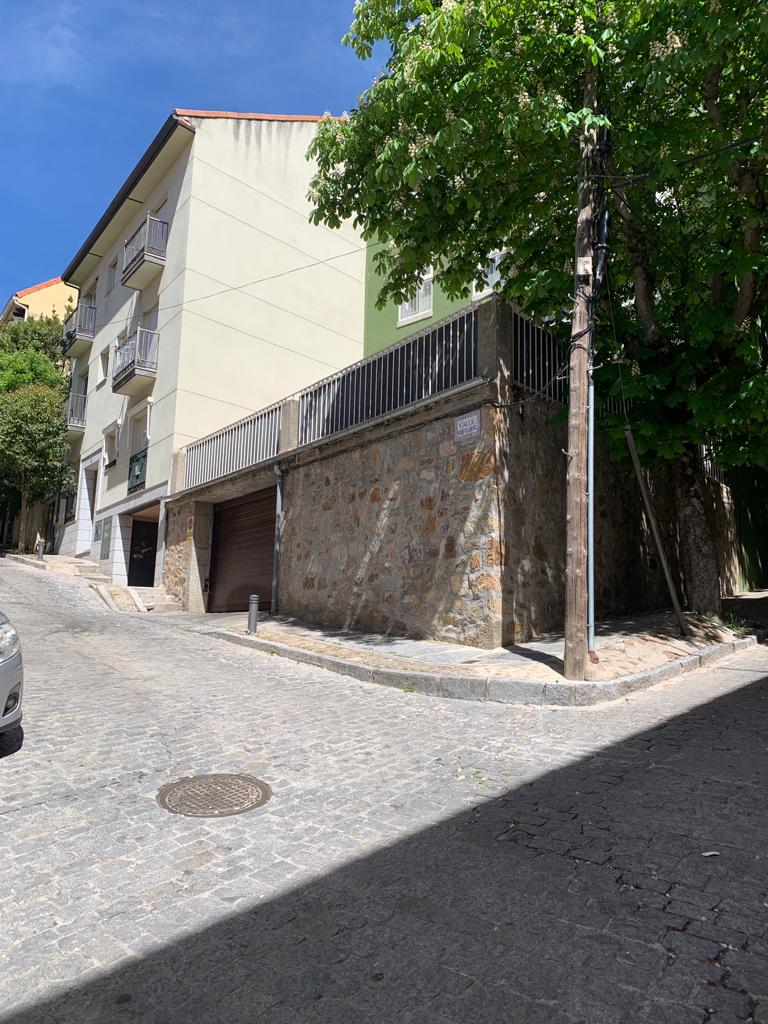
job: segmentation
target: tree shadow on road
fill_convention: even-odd
[[[612,746],[343,867],[299,889],[231,917],[39,1005],[1,1018],[8,1024],[170,1024],[264,1022],[272,1024],[380,1024],[386,1022],[437,1024],[695,1024],[768,1020],[768,967],[766,871],[768,779],[768,681],[763,680]]]

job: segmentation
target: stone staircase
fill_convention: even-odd
[[[182,605],[167,594],[163,586],[158,587],[133,587],[129,588],[132,593],[138,597],[148,612],[157,613],[169,613],[182,611]]]

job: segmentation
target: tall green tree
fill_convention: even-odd
[[[32,503],[49,499],[71,486],[71,471],[66,464],[67,448],[62,407],[62,389],[41,383],[24,383],[20,387],[0,394],[0,474],[5,490],[12,487],[18,492],[20,501],[20,550],[24,550],[29,508]]]
[[[347,42],[364,59],[381,39],[392,47],[387,67],[347,117],[322,121],[310,154],[318,163],[310,191],[315,221],[335,226],[351,216],[367,238],[385,242],[376,258],[382,281],[379,303],[407,298],[428,264],[450,296],[466,296],[489,252],[506,249],[501,293],[567,341],[573,283],[573,252],[579,136],[594,118],[582,108],[586,68],[596,69],[600,125],[610,125],[612,142],[594,186],[614,220],[610,271],[611,309],[605,291],[596,326],[598,353],[622,356],[624,393],[631,399],[630,415],[645,463],[668,463],[676,497],[682,568],[689,607],[719,611],[719,580],[706,489],[698,459],[698,445],[711,442],[726,465],[768,461],[768,415],[766,301],[768,297],[768,145],[768,11],[759,0],[730,4],[720,0],[612,0],[599,4],[577,0],[358,0]],[[599,373],[602,389],[621,392],[615,364]],[[618,423],[612,435],[617,449],[624,442]]]
[[[0,330],[0,352],[12,352],[30,348],[42,353],[56,365],[61,366],[63,362],[62,348],[63,324],[57,315],[53,315],[27,319],[23,321],[12,321]],[[66,317],[71,310],[67,309],[64,314]]]
[[[32,347],[28,347],[20,350],[6,352],[0,351],[0,393],[11,391],[30,383],[38,383],[55,388],[63,393],[66,384],[61,373],[44,353]]]

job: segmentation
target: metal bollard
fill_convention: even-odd
[[[249,634],[257,632],[258,623],[259,597],[258,595],[250,595],[249,600],[248,620],[247,631]]]
[[[37,559],[41,561],[45,560],[44,559],[44,555],[45,543],[43,540],[40,540],[37,545]]]

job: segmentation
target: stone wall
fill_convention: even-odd
[[[283,422],[294,426],[281,437],[281,452],[272,462],[169,500],[168,549],[164,570],[167,590],[191,612],[206,608],[214,504],[274,486],[274,462],[283,469],[285,498],[278,588],[279,612],[324,625],[491,647],[562,629],[564,606],[566,426],[552,421],[560,407],[510,385],[518,324],[506,305],[494,300],[477,308],[479,382],[379,420],[298,449],[296,402],[285,404]],[[669,598],[634,476],[611,461],[598,430],[596,482],[596,611],[599,618],[669,606]],[[673,575],[680,586],[671,491],[664,473],[651,480],[655,506]],[[733,558],[733,513],[726,489],[711,490],[723,571],[728,574]],[[479,413],[478,432],[459,433],[456,418]]]
[[[319,460],[304,459],[299,465],[288,464],[279,594],[281,611],[310,621],[364,630],[447,640],[487,647],[501,643],[500,511],[496,484],[495,425],[491,409],[482,409],[480,437],[463,444],[455,440],[455,416],[478,402],[469,401],[441,403],[441,412],[404,417],[396,432],[387,429],[367,432],[370,436]]]

